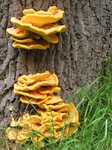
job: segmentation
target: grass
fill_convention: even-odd
[[[104,63],[104,65],[102,68],[101,76],[94,80],[95,81],[86,87],[83,87],[78,90],[72,94],[70,96],[67,100],[67,101],[71,100],[80,96],[81,98],[76,108],[79,109],[79,113],[80,125],[78,131],[73,135],[67,138],[63,141],[64,140],[61,140],[56,143],[53,142],[46,144],[45,148],[42,149],[47,150],[111,150],[112,148],[112,57],[108,62]],[[26,141],[28,142],[22,145],[18,144],[16,146],[16,150],[39,150],[39,148],[34,147],[31,141]],[[0,138],[0,145],[2,145],[3,149],[10,147],[10,144],[12,147],[12,142],[8,142],[4,136],[4,132],[3,133],[3,134]],[[1,130],[4,131],[6,130],[4,129]],[[32,136],[33,132],[32,134],[29,136]]]

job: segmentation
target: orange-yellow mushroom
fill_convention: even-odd
[[[38,82],[45,81],[51,76],[51,75],[49,71],[45,71],[44,73],[38,73],[31,76],[30,75],[30,79],[36,79],[34,80]]]
[[[63,115],[59,114],[61,115],[57,115],[53,117],[51,113],[51,116],[48,116],[47,113],[41,113],[42,118],[43,118],[41,123],[43,124],[43,123],[47,124],[45,123],[52,123],[50,124],[54,125],[54,123],[62,121],[64,119]]]
[[[12,19],[11,17],[11,22],[17,26],[26,30],[30,31],[34,33],[36,33],[42,36],[49,35],[59,32],[65,32],[66,28],[66,26],[65,25],[51,24],[45,25],[41,27],[33,26],[32,24],[28,23],[22,23],[21,20],[18,19],[13,17]]]
[[[17,120],[19,121],[15,121],[13,117],[11,115],[12,122],[11,120],[10,126],[13,127],[22,126],[20,127],[30,126],[30,124],[36,124],[40,125],[42,120],[42,119],[40,116],[36,115],[29,115],[28,113],[24,115],[22,116],[24,117],[21,117]]]
[[[29,122],[31,124],[41,124],[42,118],[41,117],[37,115],[32,115],[27,114],[23,115],[23,117],[17,120],[20,122]]]
[[[24,9],[23,12],[24,15],[31,14],[36,14],[34,13],[41,15],[54,15],[58,12],[60,12],[60,10],[58,10],[56,6],[52,6],[47,10],[49,11],[45,11],[39,10],[41,11],[36,11],[33,9]]]
[[[29,104],[33,104],[38,105],[38,109],[37,112],[39,112],[35,115],[31,115],[27,113],[21,117],[16,121],[15,120],[11,115],[12,120],[10,124],[10,128],[7,129],[7,135],[10,140],[15,140],[15,142],[19,141],[20,142],[29,138],[31,138],[32,142],[33,142],[35,146],[38,141],[38,145],[42,147],[43,145],[44,147],[44,139],[47,138],[50,140],[51,135],[55,142],[56,142],[62,137],[62,141],[66,136],[70,136],[78,130],[78,126],[80,125],[79,120],[79,116],[78,112],[73,103],[69,103],[69,104],[62,102],[62,99],[58,96],[53,94],[60,91],[60,88],[56,86],[58,86],[58,79],[56,75],[55,74],[51,74],[47,71],[43,73],[39,73],[32,75],[33,74],[24,75],[18,78],[18,82],[14,86],[14,93],[23,95],[25,95],[20,97],[20,101],[23,103]],[[33,137],[30,137],[29,134],[30,132],[34,132],[34,133]],[[63,138],[61,130],[64,126],[64,131]]]
[[[37,41],[38,39],[39,41],[40,37],[38,34],[32,33],[33,34],[30,33],[29,35],[23,38],[18,37],[20,38],[14,36],[11,37],[11,41],[12,40],[19,43],[26,43],[33,42],[34,37]],[[47,35],[41,36],[44,40],[50,42],[51,43],[55,43],[53,44],[58,43],[58,36],[57,38],[56,34],[50,34],[52,35]],[[13,35],[13,33],[11,34]],[[7,30],[8,30],[8,29],[7,28]]]
[[[67,124],[72,123],[70,124],[75,124],[79,123],[79,116],[78,112],[73,103],[70,103],[68,109],[69,116],[68,117]]]
[[[31,14],[33,14],[37,12],[33,9],[24,9],[23,12],[24,15]]]
[[[58,43],[58,36],[57,38],[56,34],[52,34],[50,35],[46,35],[42,36],[43,39],[51,43],[55,43],[53,44]]]
[[[33,42],[23,43],[14,42],[12,45],[14,48],[21,48],[29,50],[36,49],[41,49],[45,50],[50,47],[50,43],[44,40],[40,40],[38,41],[36,40],[31,41]]]
[[[47,11],[41,11],[43,10],[36,11],[33,9],[24,9],[23,12],[24,15],[31,14],[46,15],[52,15],[52,13]]]
[[[46,78],[49,78],[51,74],[50,75],[49,71],[45,71],[44,73],[39,73],[32,75],[33,74],[23,75],[18,78],[18,82],[22,84],[25,84],[25,86],[32,83],[36,81],[38,82],[46,80]]]
[[[57,112],[63,113],[67,113],[68,111],[68,106],[66,107],[64,107],[58,110]]]
[[[29,35],[29,32],[26,30],[22,28],[16,27],[18,28],[7,28],[6,32],[7,31],[10,35],[12,35],[17,38],[24,38]]]
[[[20,142],[24,140],[27,140],[29,137],[29,133],[32,131],[20,131],[17,133],[17,137],[16,142],[20,141]]]
[[[59,104],[52,105],[48,105],[44,103],[40,104],[38,106],[43,109],[46,109],[48,111],[53,110],[57,111],[62,108],[67,107],[68,107],[68,104],[63,103]]]
[[[44,99],[48,96],[45,94],[38,93],[40,92],[37,90],[29,91],[25,91],[15,90],[14,88],[14,93],[17,94],[26,96],[31,98],[38,99]]]
[[[52,98],[47,100],[46,102],[45,100],[45,104],[50,105],[56,104],[57,106],[57,104],[62,102],[62,99],[58,96],[53,96]]]
[[[33,79],[31,80],[31,76],[32,76],[32,74],[28,74],[28,75],[23,75],[18,78],[18,82],[21,83],[21,85],[24,83],[27,85],[30,84],[36,81]],[[27,82],[29,82],[27,83]],[[32,80],[33,80],[33,81]],[[26,82],[26,83],[25,83]]]
[[[40,35],[32,33],[29,33],[29,35],[23,38],[18,38],[14,36],[11,36],[11,40],[12,40],[19,43],[28,43],[33,42],[34,39],[39,40],[40,39]]]
[[[38,93],[45,94],[51,94],[55,93],[60,92],[61,89],[58,87],[47,86],[45,87],[39,87],[37,90],[40,92]]]
[[[13,36],[12,35],[11,40],[12,40],[19,43],[24,43],[33,42],[33,38],[29,36],[26,37],[21,39],[17,38]]]
[[[46,101],[54,95],[49,95],[44,99],[35,99],[28,97],[21,96],[20,99],[21,102],[26,104],[30,104],[31,102],[31,104],[40,105]]]
[[[66,126],[64,132],[64,136],[68,136],[74,134],[78,129],[78,125],[76,126]]]
[[[35,90],[40,87],[43,86],[58,86],[58,79],[56,75],[55,74],[51,74],[49,78],[46,79],[48,80],[39,82],[36,81],[33,83],[29,85],[25,86],[21,86],[17,84],[14,84],[14,89],[18,91],[18,90],[22,91],[26,91]]]
[[[17,134],[17,130],[13,128],[9,127],[6,129],[6,133],[9,140],[16,140]]]
[[[64,107],[68,107],[68,104],[62,103],[60,104],[50,105],[48,106],[49,110],[55,110],[55,111],[60,109]]]
[[[61,91],[61,88],[59,87],[53,87],[53,92],[56,93]]]
[[[33,83],[36,82],[46,81],[51,75],[49,71],[45,71],[44,73],[39,73],[32,75],[33,74],[23,75],[18,78],[18,85],[23,86],[25,86]]]
[[[41,13],[38,12],[36,13],[31,14],[30,12],[30,14],[28,13],[24,16],[21,18],[21,22],[25,23],[29,23],[33,25],[34,26],[42,27],[44,25],[56,22],[60,20],[61,19],[62,19],[64,12],[65,11],[58,10],[56,6],[49,8],[48,12],[41,11]]]
[[[38,144],[38,147],[44,147],[44,137],[36,135],[34,135],[32,139],[31,139],[34,145],[37,147]]]
[[[8,138],[10,139],[8,140],[15,140],[15,142],[20,142],[24,140],[26,140],[30,137],[28,136],[30,132],[30,130],[22,130],[22,131],[15,128],[12,128],[10,127],[6,129],[6,133]]]
[[[64,25],[58,25],[57,22],[58,21],[63,18],[64,11],[63,11],[59,9],[58,10],[56,6],[53,6],[49,7],[48,11],[44,11],[40,10],[41,11],[36,11],[33,9],[24,9],[23,12],[24,15],[20,20],[14,17],[11,18],[11,22],[18,27],[16,28],[7,28],[7,32],[12,35],[11,40],[12,40],[15,42],[11,45],[15,48],[20,48],[29,50],[36,49],[45,50],[50,47],[50,43],[54,43],[54,44],[58,43],[58,38],[56,34],[55,33],[61,32],[65,32],[66,28],[66,26]]]
[[[52,116],[53,117],[58,116],[62,117],[62,118],[66,116],[66,113],[60,113],[56,111],[52,111],[50,112],[46,112],[47,116]],[[40,108],[39,111],[40,112],[41,112]]]

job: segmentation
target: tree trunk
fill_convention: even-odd
[[[26,105],[20,103],[19,97],[13,93],[13,87],[14,83],[16,83],[19,76],[25,74],[31,73],[33,74],[37,73],[41,73],[47,70],[57,75],[59,79],[59,85],[62,89],[60,95],[62,99],[66,99],[77,87],[81,87],[82,85],[86,85],[90,83],[97,77],[100,72],[101,67],[101,63],[109,58],[111,53],[112,43],[111,39],[112,33],[112,22],[111,18],[112,12],[111,13],[112,5],[112,0],[49,0],[0,0],[0,124],[2,127],[5,123],[9,123],[10,115],[9,107],[14,106],[12,113],[13,115],[18,116],[22,115],[25,110]],[[12,41],[10,40],[10,36],[6,31],[7,27],[12,27],[12,23],[10,21],[11,17],[15,17],[20,19],[23,15],[22,13],[23,9],[28,8],[34,8],[36,11],[41,10],[48,10],[49,7],[55,5],[59,9],[64,10],[65,13],[63,18],[60,22],[61,24],[65,24],[67,29],[65,33],[58,33],[59,42],[56,44],[51,44],[50,48],[45,51],[37,50],[33,50],[29,51],[21,49],[14,49],[12,46]]]

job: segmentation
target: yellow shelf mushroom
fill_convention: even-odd
[[[17,38],[24,38],[28,36],[29,35],[29,31],[25,30],[22,28],[16,27],[18,28],[7,28],[6,31],[11,35],[12,35]]]
[[[11,40],[12,40],[19,43],[28,43],[33,42],[34,39],[39,40],[40,39],[40,35],[32,33],[29,33],[28,36],[27,36],[23,38],[18,38],[14,36],[11,36]]]
[[[38,99],[44,99],[48,96],[46,94],[42,94],[38,92],[40,91],[35,90],[31,91],[25,91],[27,92],[23,91],[17,90],[14,89],[14,93],[17,94],[26,96],[31,98]]]
[[[11,45],[15,48],[20,48],[29,50],[36,49],[41,49],[45,50],[50,47],[50,43],[56,44],[57,42],[58,44],[58,38],[56,34],[56,33],[61,32],[65,32],[66,28],[66,26],[64,25],[58,25],[57,22],[58,21],[63,18],[64,11],[63,11],[59,9],[55,6],[51,6],[48,10],[49,11],[41,11],[43,10],[36,11],[33,9],[27,9],[23,10],[23,13],[24,15],[20,20],[14,17],[11,18],[11,22],[18,27],[16,28],[7,28],[6,32],[7,31],[11,36],[12,34],[11,40],[12,40],[15,42]]]
[[[36,81],[33,83],[29,85],[23,86],[17,85],[19,84],[14,84],[14,89],[18,91],[18,90],[23,91],[28,91],[35,90],[40,87],[42,86],[46,87],[44,86],[54,86],[52,87],[58,86],[58,79],[56,75],[55,74],[51,74],[49,78],[45,79],[47,80],[45,82],[44,80],[40,82]]]
[[[66,26],[64,25],[52,24],[48,24],[41,27],[35,26],[31,25],[33,24],[27,23],[22,23],[21,20],[18,19],[14,17],[12,19],[11,17],[11,22],[15,25],[24,29],[38,34],[42,36],[49,35],[60,32],[65,32],[66,28]]]
[[[21,48],[29,50],[34,49],[40,49],[45,50],[50,47],[50,43],[46,42],[48,41],[42,40],[38,40],[40,41],[33,40],[32,42],[26,43],[22,43],[14,42],[13,45],[14,48]]]
[[[24,39],[20,39],[13,36],[11,36],[11,40],[12,40],[19,43],[26,43],[33,42],[33,38],[29,36],[25,37]]]
[[[14,92],[15,94],[19,94],[21,95],[20,100],[22,103],[34,105],[38,105],[38,109],[36,114],[31,115],[27,113],[22,116],[16,121],[13,117],[11,114],[11,116],[12,122],[11,120],[10,127],[8,127],[6,131],[8,139],[17,142],[21,142],[30,138],[34,145],[37,146],[37,140],[39,142],[38,146],[43,147],[45,144],[44,139],[48,139],[49,142],[50,140],[51,136],[56,143],[60,138],[64,139],[66,136],[70,136],[75,133],[78,129],[79,124],[80,126],[79,120],[79,116],[78,112],[73,103],[64,103],[61,98],[61,97],[53,93],[55,93],[59,92],[61,90],[58,86],[58,77],[54,74],[50,74],[49,70],[44,72],[45,73],[39,73],[32,75],[34,74],[22,75],[22,76],[18,78],[17,84],[14,85]],[[64,129],[64,133],[62,136],[62,131],[61,133],[62,127]],[[28,135],[31,133],[32,137]]]
[[[49,99],[52,98],[53,95],[46,95],[48,96],[44,99],[36,99],[28,97],[22,96],[21,95],[20,100],[22,103],[29,104],[40,105]]]
[[[32,11],[33,13],[25,13],[25,12],[24,10],[25,16],[22,17],[21,20],[22,23],[29,23],[33,25],[34,26],[41,27],[47,24],[53,23],[58,21],[63,18],[64,11],[58,10],[56,6],[53,6],[49,8],[48,12],[41,11],[39,12],[40,11],[36,12]]]

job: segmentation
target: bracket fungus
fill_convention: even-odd
[[[37,40],[39,41],[34,40],[34,41],[27,43],[22,43],[14,42],[13,45],[14,48],[21,48],[29,50],[34,49],[43,49],[44,50],[50,47],[50,46],[49,42],[48,42],[44,40]]]
[[[25,23],[29,23],[35,26],[36,26],[40,27],[45,25],[48,24],[56,22],[60,20],[61,19],[62,19],[64,12],[65,11],[58,10],[56,6],[51,6],[47,12],[43,11],[39,11],[32,14],[28,13],[24,16],[21,18],[21,22]]]
[[[27,104],[31,104],[40,105],[52,97],[54,95],[47,95],[46,98],[42,99],[37,99],[28,97],[26,98],[25,96],[21,96],[20,99],[21,102]]]
[[[73,103],[65,103],[61,98],[61,97],[56,95],[57,92],[60,92],[61,89],[58,86],[58,77],[54,74],[50,74],[49,70],[44,72],[45,73],[39,73],[32,75],[33,74],[23,75],[18,78],[18,82],[14,86],[14,93],[17,94],[21,94],[20,101],[23,103],[27,104],[38,105],[38,107],[37,114],[33,115],[27,113],[20,117],[19,117],[17,121],[14,119],[12,115],[11,116],[12,122],[11,120],[10,127],[7,128],[6,133],[9,140],[12,140],[16,142],[21,142],[30,138],[35,146],[38,140],[38,146],[42,147],[46,144],[44,139],[48,139],[49,142],[51,137],[54,139],[55,143],[56,142],[62,138],[64,140],[65,137],[73,134],[78,130],[79,122],[79,116],[78,112]],[[29,135],[31,133],[33,133],[32,139]],[[64,129],[64,134],[61,132],[63,127]]]
[[[18,28],[7,28],[7,32],[12,35],[11,41],[12,40],[16,41],[11,45],[15,48],[21,48],[29,50],[34,49],[46,49],[50,47],[50,43],[54,43],[54,44],[58,43],[58,38],[56,34],[56,33],[61,32],[65,32],[66,28],[66,26],[64,25],[58,25],[57,22],[58,21],[63,18],[64,13],[65,12],[56,8],[58,7],[54,6],[52,6],[47,10],[49,11],[45,11],[39,10],[41,11],[36,11],[33,9],[27,9],[23,10],[23,13],[24,15],[20,20],[14,17],[11,18],[11,22]],[[28,39],[27,36],[30,34],[35,34],[35,35],[32,40],[32,38]],[[39,39],[38,37],[39,35]],[[20,37],[20,41],[19,39]],[[34,39],[35,37],[35,41]]]
[[[12,40],[19,43],[26,43],[33,42],[33,38],[29,36],[24,38],[25,39],[20,39],[13,36],[11,36],[11,40]]]
[[[24,38],[29,35],[29,32],[28,31],[18,27],[16,28],[7,28],[6,32],[7,31],[10,35],[12,35],[17,38]]]
[[[31,25],[33,24],[27,23],[22,23],[21,20],[18,19],[14,17],[12,19],[11,17],[11,22],[15,25],[26,30],[30,31],[34,33],[36,33],[42,36],[47,35],[49,35],[60,32],[65,32],[66,28],[66,26],[64,25],[58,25],[57,23],[53,24],[48,24],[41,27],[35,26]]]
[[[23,81],[23,85],[22,83],[20,84],[18,83],[14,84],[14,89],[18,91],[18,90],[23,91],[30,91],[38,89],[40,87],[53,86],[54,87],[58,86],[58,79],[56,75],[55,74],[51,74],[50,77],[44,79],[44,77],[42,81],[42,78],[40,82],[38,79],[35,78],[33,81],[35,82],[31,83],[29,80],[30,84],[25,86],[24,87],[25,83]]]

